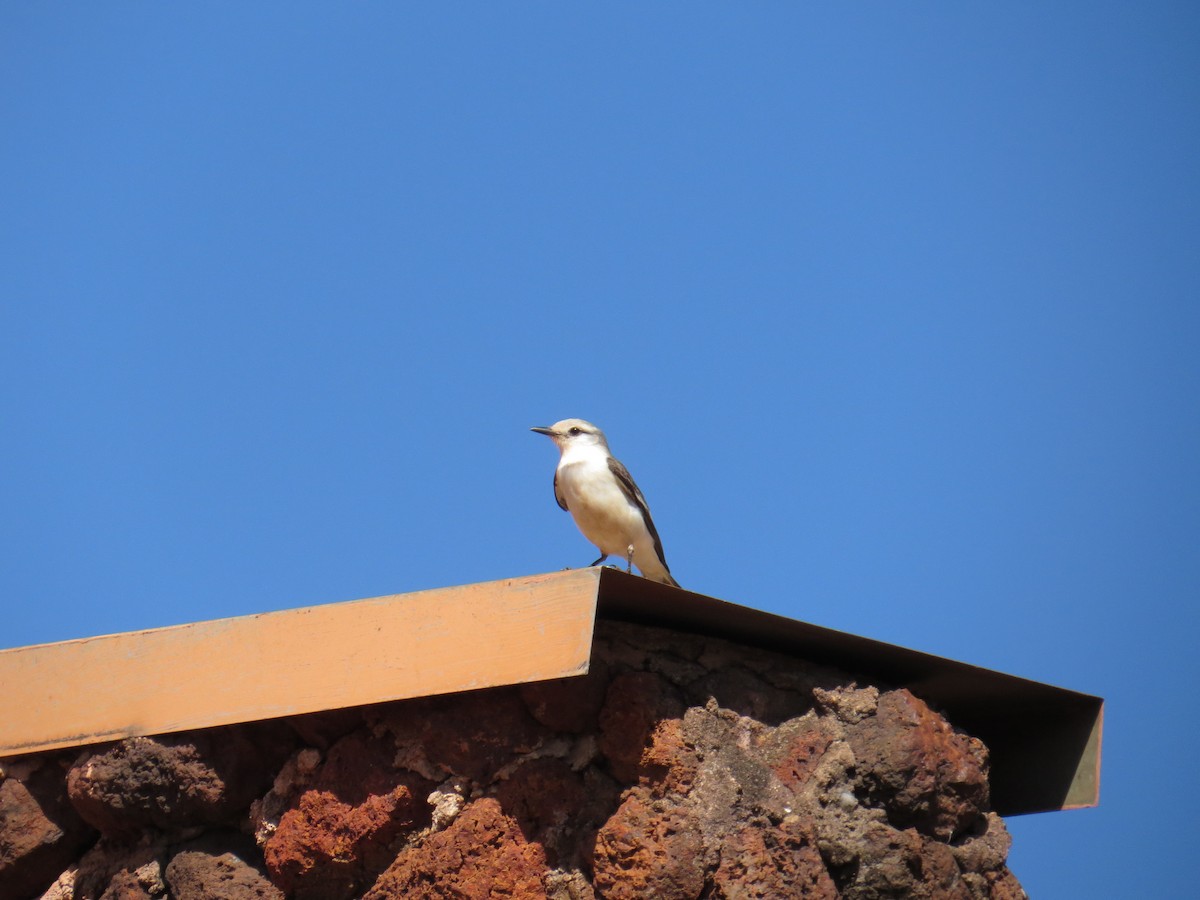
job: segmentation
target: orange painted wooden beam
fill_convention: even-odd
[[[583,674],[588,668],[600,576],[598,568],[565,572],[339,603],[0,651],[0,756],[395,700]]]

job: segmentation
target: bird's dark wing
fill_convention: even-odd
[[[668,569],[660,538],[652,519],[648,506],[642,493],[623,464],[616,459],[610,456],[608,460],[609,469],[617,479],[624,493],[639,509],[642,514],[648,530],[653,540],[656,553],[661,564]]]
[[[564,497],[560,491],[558,483],[558,473],[556,468],[554,478],[554,493],[557,504],[565,511],[568,511],[568,506]]]

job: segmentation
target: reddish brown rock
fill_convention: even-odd
[[[84,820],[108,836],[130,836],[151,828],[174,830],[231,822],[244,812],[251,800],[266,790],[291,747],[277,728],[248,726],[210,729],[164,736],[131,738],[87,755],[73,766],[66,781],[71,802]]]
[[[264,859],[273,882],[289,893],[312,897],[349,898],[358,886],[357,846],[390,820],[387,807],[377,802],[365,810],[340,801],[330,792],[311,790],[301,796],[296,807],[286,812],[263,848]],[[406,795],[393,799],[393,803],[412,800]]]
[[[127,871],[120,871],[113,876],[104,892],[100,896],[100,900],[156,900],[164,895],[156,892],[152,892],[140,881],[135,873]]]
[[[68,800],[65,781],[65,771],[57,754],[10,764],[10,768],[20,771],[20,777],[14,775],[0,782],[0,900],[13,900],[37,894],[46,889],[96,836],[95,832],[83,822]]]
[[[808,716],[791,720],[781,725],[763,739],[763,751],[772,772],[789,790],[798,791],[806,784],[818,765],[822,756],[835,739],[835,732],[825,719]]]
[[[801,897],[807,900],[837,900],[839,894],[815,845],[811,825],[794,817],[790,817],[777,827],[763,820],[753,822],[727,837],[721,844],[721,863],[712,878],[712,891],[708,896],[716,900],[777,900],[784,897]]]
[[[469,805],[446,830],[429,835],[421,844],[404,850],[365,896],[363,900],[390,900],[401,897],[411,900],[441,900],[452,897],[458,900],[487,900],[502,897],[524,900],[542,900],[547,897],[545,883],[548,872],[546,856],[539,844],[529,842],[515,819],[505,814],[495,798],[484,798]]]
[[[482,783],[490,782],[495,773],[518,755],[532,751],[550,736],[550,732],[531,716],[516,689],[497,689],[420,700],[396,705],[379,711],[380,724],[393,735],[401,753],[419,748],[421,756],[440,771],[442,776],[457,775]]]
[[[599,748],[609,762],[612,773],[617,780],[627,785],[637,781],[642,755],[660,721],[670,718],[678,718],[683,714],[684,706],[676,691],[669,682],[650,672],[621,673],[611,681],[599,719],[600,729]]]
[[[983,895],[990,900],[1029,900],[1028,896],[1014,875],[1006,868],[993,872],[988,873],[985,877],[985,882],[987,886],[987,894]]]
[[[842,875],[841,896],[849,900],[882,900],[886,898],[903,897],[915,900],[972,900],[971,890],[961,876],[950,849],[947,845],[923,836],[912,829],[899,830],[882,823],[872,823],[863,832],[857,864]]]
[[[352,805],[360,804],[373,795],[383,795],[389,793],[399,784],[412,787],[416,794],[433,787],[430,783],[412,778],[412,772],[398,772],[393,764],[393,754],[386,741],[378,739],[364,729],[353,732],[340,740],[330,749],[312,782],[314,789],[332,792],[341,800]]]
[[[301,796],[298,806],[285,814],[264,848],[265,860],[274,882],[289,892],[312,897],[349,897],[359,888],[365,855],[370,851],[369,843],[382,850],[403,830],[413,825],[416,802],[408,788],[400,786],[382,796],[373,795],[357,807],[343,802],[330,792],[311,790]]]
[[[592,849],[596,832],[618,806],[620,788],[615,782],[594,768],[578,774],[561,759],[548,758],[526,761],[495,788],[495,795],[505,814],[515,819],[526,839],[542,845],[550,866],[566,870],[590,870]]]
[[[168,892],[163,877],[166,849],[162,841],[143,843],[114,842],[102,837],[99,842],[82,857],[75,873],[73,891],[69,896],[76,900],[165,900]]]
[[[997,871],[1004,867],[1011,844],[1011,838],[1002,819],[993,812],[988,812],[972,835],[952,848],[955,857],[962,871],[982,874]]]
[[[1026,894],[1016,879],[1007,868],[1006,861],[1011,844],[1011,838],[1001,818],[993,812],[989,812],[973,834],[951,848],[964,879],[971,888],[973,896],[990,900],[1027,900]]]
[[[905,689],[881,695],[876,713],[847,728],[847,739],[855,755],[867,795],[884,806],[891,821],[899,827],[913,826],[925,834],[947,839],[975,825],[988,804],[987,751],[979,741],[954,731],[948,723]]]
[[[240,834],[222,834],[218,833],[189,843],[178,850],[165,868],[165,879],[170,889],[173,900],[284,900],[284,893],[269,881],[261,863],[254,864],[260,857],[252,842]]]
[[[505,814],[516,820],[524,837],[544,846],[551,865],[575,864],[574,850],[580,834],[585,829],[597,827],[599,823],[586,813],[590,801],[582,778],[563,761],[555,759],[538,759],[524,763],[496,788],[496,796]]]
[[[664,719],[655,725],[648,740],[648,745],[642,752],[638,767],[639,783],[650,788],[657,795],[668,793],[686,793],[692,786],[698,773],[699,761],[696,752],[685,736],[683,720],[677,719]]]
[[[598,717],[605,700],[610,675],[608,667],[603,660],[597,659],[591,662],[586,676],[557,679],[523,685],[519,689],[520,695],[532,716],[539,722],[552,730],[577,734],[596,730]]]
[[[433,785],[413,773],[394,770],[387,743],[369,738],[367,732],[355,732],[334,745],[312,788],[302,793],[294,807],[285,812],[264,847],[264,858],[274,884],[297,897],[329,898],[350,897],[371,882],[392,860],[391,844],[398,836],[429,823],[429,808],[425,799]]]
[[[652,897],[662,900],[696,900],[705,887],[704,842],[698,825],[682,805],[650,800],[642,789],[634,789],[597,835],[593,863],[593,884],[598,896],[610,900],[635,900]]]

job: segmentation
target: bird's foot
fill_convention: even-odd
[[[634,554],[634,545],[630,544],[627,549],[627,573],[632,574],[632,561]]]

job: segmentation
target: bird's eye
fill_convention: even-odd
[[[582,433],[582,429],[577,426],[572,426],[569,430],[569,434],[573,435],[577,435]]]

